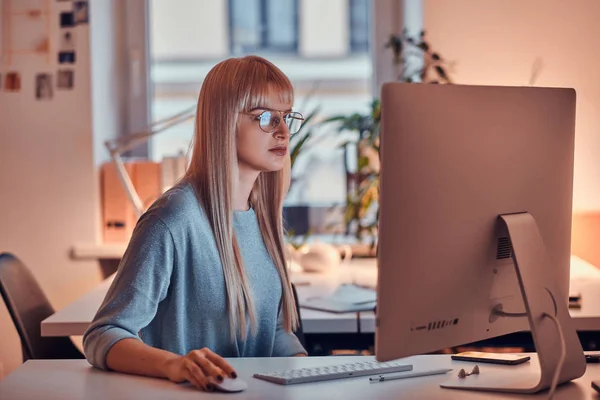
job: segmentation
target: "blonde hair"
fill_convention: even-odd
[[[236,332],[245,340],[249,321],[252,334],[256,332],[256,317],[238,244],[232,225],[233,212],[234,175],[237,170],[236,127],[239,113],[264,105],[270,88],[277,91],[282,102],[293,104],[293,88],[290,81],[275,65],[260,57],[249,56],[241,58],[231,58],[217,64],[206,76],[199,95],[196,118],[196,129],[190,165],[185,176],[195,185],[200,201],[209,219],[223,267],[229,315],[231,339],[235,340]],[[285,262],[282,213],[284,193],[284,171],[261,172],[251,192],[250,201],[255,210],[264,242],[279,274],[282,290],[281,309],[284,329],[289,332],[298,326],[298,317]]]

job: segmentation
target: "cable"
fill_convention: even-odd
[[[548,399],[549,400],[553,398],[558,382],[559,377],[565,361],[566,355],[566,343],[563,334],[562,328],[559,321],[556,317],[552,315],[547,313],[543,313],[542,316],[548,318],[554,322],[556,326],[560,338],[561,344],[561,352],[559,360],[558,365],[554,374],[550,388]]]
[[[506,312],[499,310],[493,310],[494,314],[498,316],[509,317],[526,317],[527,315],[527,313],[516,313]]]
[[[561,352],[558,364],[553,377],[550,388],[548,400],[552,400],[557,387],[559,378],[566,358],[566,343],[560,323],[557,317],[545,312],[541,315],[548,318],[553,321],[557,329],[561,343]],[[515,313],[502,311],[502,307],[500,303],[494,307],[493,314],[505,317],[522,317],[527,316],[527,313]],[[554,303],[555,311],[556,309],[556,301],[551,291],[546,288]]]

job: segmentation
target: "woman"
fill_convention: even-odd
[[[194,145],[191,163],[182,181],[159,198],[139,220],[113,283],[84,338],[85,354],[90,363],[99,368],[156,377],[165,377],[175,382],[188,381],[201,389],[214,390],[213,379],[236,378],[236,373],[222,357],[260,357],[306,355],[306,351],[292,332],[299,321],[285,265],[282,219],[282,204],[288,176],[283,167],[289,164],[289,135],[296,132],[303,120],[301,114],[292,112],[293,89],[287,77],[271,63],[259,57],[250,56],[222,61],[208,73],[199,95]]]

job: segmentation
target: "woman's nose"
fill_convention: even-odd
[[[291,136],[289,129],[289,128],[286,123],[282,121],[277,128],[274,133],[274,137],[278,139],[284,139]]]

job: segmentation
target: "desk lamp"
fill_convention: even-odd
[[[123,186],[138,218],[143,214],[145,208],[136,190],[121,158],[121,154],[149,140],[154,135],[161,133],[174,126],[182,123],[194,118],[196,114],[196,104],[194,106],[172,116],[158,121],[150,125],[148,129],[143,131],[129,134],[105,141],[105,146],[108,150],[115,165],[120,179]]]

